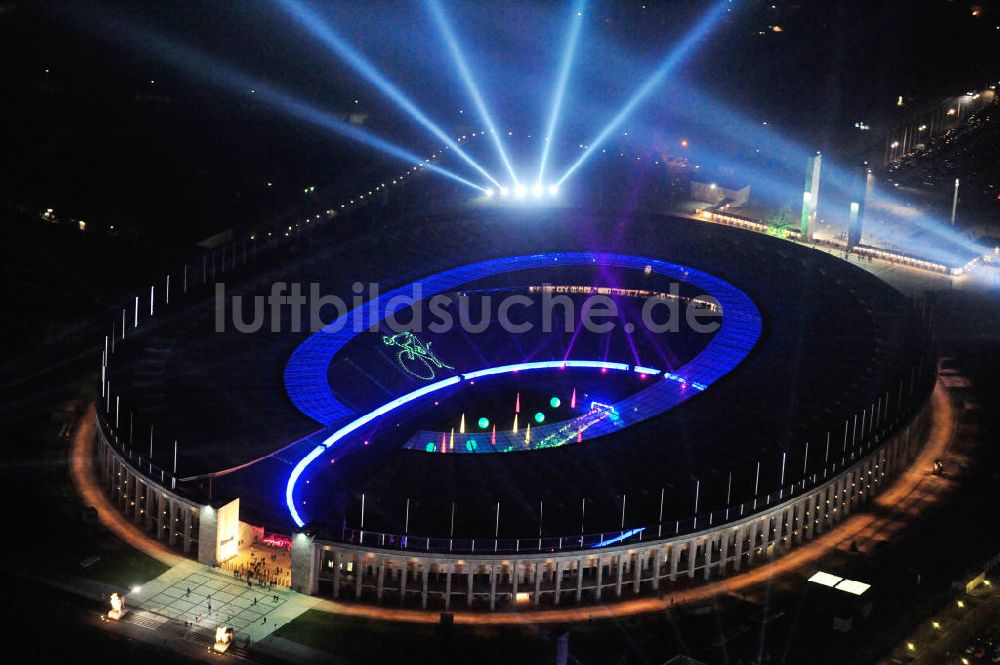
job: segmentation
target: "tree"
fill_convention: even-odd
[[[791,209],[786,206],[782,208],[776,213],[765,220],[768,234],[780,238],[785,238],[793,224],[793,217]]]

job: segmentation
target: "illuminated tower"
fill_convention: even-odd
[[[807,165],[807,170],[803,200],[800,234],[800,239],[806,241],[813,241],[816,219],[816,211],[818,202],[819,184],[821,164],[821,155],[818,151],[815,156],[809,158]]]
[[[848,249],[852,249],[861,243],[863,230],[864,214],[867,201],[871,195],[874,182],[873,174],[867,166],[860,166],[856,170],[852,181],[850,211],[848,225]]]

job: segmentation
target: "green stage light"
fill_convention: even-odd
[[[549,403],[552,408],[557,408],[561,405],[561,401],[560,398],[554,396],[550,399]]]
[[[534,419],[536,423],[540,423],[544,422],[545,419],[545,415],[541,412],[536,412],[534,415]]]
[[[480,429],[485,429],[489,427],[490,423],[489,419],[485,417],[478,418],[478,425]]]

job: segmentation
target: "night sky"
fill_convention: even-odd
[[[301,123],[256,100],[250,92],[225,89],[206,81],[198,71],[168,62],[166,40],[222,61],[287,90],[336,115],[365,113],[365,126],[419,152],[437,148],[436,142],[270,2],[4,2],[0,6],[0,92],[5,114],[0,155],[0,205],[20,210],[55,208],[65,216],[90,219],[95,226],[131,225],[154,237],[189,243],[219,230],[297,213],[303,188],[316,185],[328,192],[348,192],[401,166],[398,162]],[[851,127],[860,119],[875,127],[867,141],[907,113],[997,76],[1000,13],[965,2],[775,2],[741,1],[680,70],[623,127],[685,130],[671,114],[671,105],[685,104],[684,86],[719,99],[787,135],[853,160],[869,148]],[[541,132],[567,18],[568,2],[449,3],[451,17],[499,125],[524,133]],[[710,3],[678,0],[666,2],[592,2],[586,18],[582,48],[573,71],[561,140],[568,147],[587,140]],[[469,131],[479,125],[426,10],[417,2],[316,3],[334,25],[448,131]],[[894,105],[899,94],[907,101],[902,110]]]

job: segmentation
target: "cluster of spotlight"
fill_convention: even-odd
[[[498,195],[502,198],[512,197],[516,199],[524,199],[530,196],[535,199],[542,199],[546,194],[550,197],[556,197],[559,193],[559,184],[553,183],[544,188],[541,184],[535,184],[530,190],[522,184],[517,184],[510,187],[504,186],[500,186],[498,190],[488,186],[484,191],[484,195],[488,198],[493,198]]]
[[[263,84],[245,77],[239,80],[240,89],[252,88],[259,98],[262,89],[272,103],[307,121],[407,162],[424,162],[419,166],[479,191],[487,198],[534,200],[557,196],[562,185],[608,139],[699,43],[711,33],[720,19],[731,10],[732,0],[718,0],[685,37],[679,40],[594,139],[585,143],[586,147],[576,160],[557,177],[547,170],[551,145],[555,143],[576,51],[588,6],[588,0],[573,0],[570,21],[563,46],[543,138],[537,173],[528,181],[535,185],[522,184],[510,159],[486,98],[466,57],[461,38],[440,0],[427,0],[423,3],[453,63],[455,71],[476,111],[507,175],[502,182],[470,155],[401,88],[343,36],[323,13],[306,0],[272,0],[290,17],[423,128],[443,143],[451,153],[491,184],[480,185],[431,160],[419,160],[412,152],[366,130],[343,122],[278,90],[265,89]],[[226,81],[239,78],[227,69],[216,73],[215,78]]]

